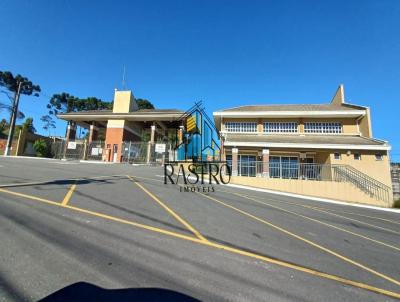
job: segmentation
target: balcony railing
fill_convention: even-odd
[[[311,163],[306,163],[290,162],[286,163],[282,162],[277,163],[271,162],[268,164],[258,161],[239,161],[238,163],[237,176],[259,177],[306,180],[345,182],[350,183],[373,198],[386,202],[390,201],[391,188],[360,171],[350,166],[346,165],[319,164]],[[235,174],[235,170],[231,172]]]

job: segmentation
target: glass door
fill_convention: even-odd
[[[239,155],[238,168],[241,177],[242,176],[256,176],[256,156],[246,155]]]
[[[299,161],[297,157],[283,156],[270,156],[269,162],[270,166],[269,170],[270,172],[270,177],[273,178],[284,178],[288,179],[289,178],[293,179],[294,178],[298,178],[299,174]]]
[[[278,156],[270,156],[269,161],[269,174],[271,178],[280,178],[281,176],[280,161],[280,157]]]

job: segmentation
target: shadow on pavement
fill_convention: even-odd
[[[98,302],[113,301],[129,302],[144,301],[142,302],[151,301],[179,301],[190,302],[201,301],[187,295],[172,290],[157,288],[137,288],[115,289],[105,289],[89,283],[83,282],[79,282],[70,285],[59,290],[40,300],[41,302],[72,301],[76,302],[87,301],[94,301]]]

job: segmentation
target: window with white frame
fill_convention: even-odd
[[[295,122],[265,122],[264,125],[264,132],[267,133],[297,133],[298,131],[298,124]]]
[[[328,133],[333,134],[338,133],[342,133],[342,124],[338,122],[306,122],[304,125],[304,129],[305,133]]]
[[[228,122],[226,123],[225,124],[225,130],[228,132],[257,132],[257,123],[255,122]]]
[[[375,154],[375,159],[378,161],[382,161],[383,159],[383,155],[381,154]]]
[[[359,160],[357,161],[361,160],[361,154],[359,153],[354,153],[354,160]]]

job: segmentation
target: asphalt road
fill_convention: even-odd
[[[242,189],[221,185],[214,185],[215,192],[203,193],[181,192],[179,185],[163,185],[163,168],[157,167],[92,164],[49,160],[0,158],[0,301],[127,301],[394,301],[400,298],[400,213],[326,203]]]

